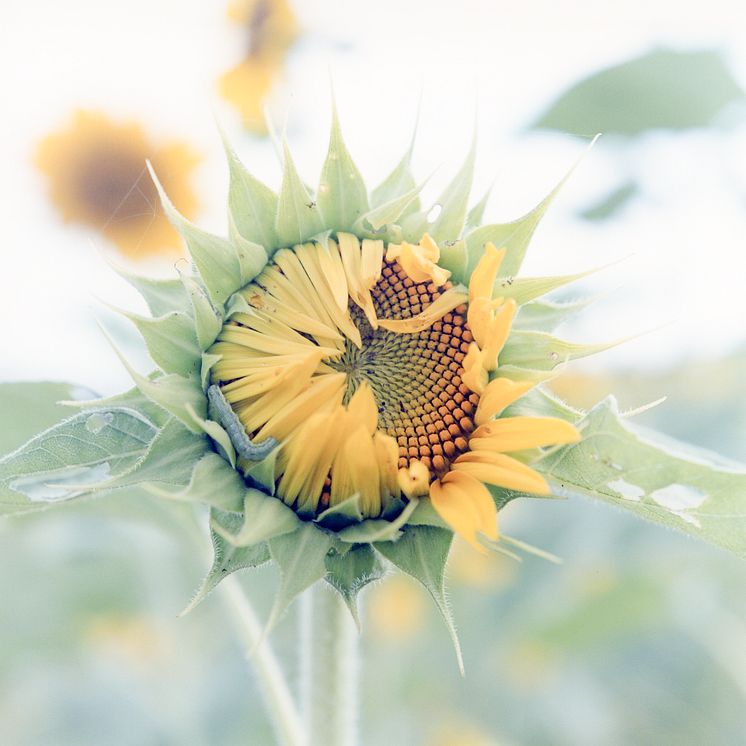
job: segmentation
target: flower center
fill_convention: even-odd
[[[382,327],[374,329],[358,306],[350,303],[350,313],[360,333],[363,346],[359,347],[347,339],[341,357],[327,361],[328,366],[346,375],[345,404],[364,380],[369,384],[376,401],[379,427],[398,442],[398,467],[408,466],[411,460],[419,460],[438,474],[448,469],[449,462],[467,449],[469,435],[474,429],[473,417],[480,397],[461,381],[462,363],[473,337],[466,323],[465,306],[460,305],[420,333],[398,334]],[[450,281],[439,288],[429,281],[415,283],[404,271],[396,261],[383,264],[380,278],[370,293],[378,319],[409,319],[420,313],[451,287]]]
[[[447,472],[452,461],[466,451],[480,397],[462,380],[474,339],[466,320],[466,291],[452,286],[445,271],[424,256],[412,256],[411,245],[390,245],[385,259],[383,242],[340,233],[335,241],[308,243],[277,251],[259,276],[232,300],[230,315],[210,353],[218,358],[211,370],[211,380],[238,421],[225,420],[239,456],[238,465],[250,478],[265,443],[277,443],[272,462],[277,495],[301,514],[315,515],[353,499],[362,516],[387,515],[401,505],[401,472],[413,466],[420,496],[431,480]]]

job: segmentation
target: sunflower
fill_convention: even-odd
[[[163,213],[156,190],[147,173],[146,164],[148,158],[157,167],[180,209],[187,215],[193,216],[197,208],[197,199],[189,184],[189,176],[200,159],[192,148],[181,141],[156,146],[148,137],[138,122],[115,123],[104,114],[96,111],[78,110],[64,129],[50,134],[40,141],[35,152],[35,163],[48,180],[49,197],[65,221],[87,225],[99,231],[130,258],[141,258],[160,253],[176,254],[181,252],[181,239]]]
[[[239,63],[221,76],[218,82],[219,94],[239,111],[244,125],[247,129],[262,134],[266,132],[263,108],[267,98],[280,75],[287,51],[297,37],[297,24],[293,13],[286,0],[232,0],[228,7],[228,16],[231,21],[242,26],[248,34],[247,54]]]
[[[499,374],[499,354],[509,337],[516,301],[492,296],[505,251],[488,242],[467,287],[452,284],[449,271],[439,265],[440,248],[428,233],[417,243],[387,243],[341,231],[328,238],[279,249],[259,275],[239,291],[233,312],[208,353],[217,357],[210,376],[252,442],[277,441],[276,494],[301,515],[315,517],[357,495],[362,516],[374,519],[415,498],[427,498],[448,527],[480,549],[478,534],[498,540],[495,502],[484,484],[546,496],[550,490],[545,478],[509,453],[578,441],[579,434],[569,422],[551,417],[501,416],[505,408],[529,391],[534,383],[514,380]]]

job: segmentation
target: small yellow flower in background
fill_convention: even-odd
[[[427,742],[428,746],[500,746],[499,742],[469,721],[454,720],[446,723],[437,728]]]
[[[286,0],[232,0],[228,8],[228,16],[231,21],[245,27],[248,33],[248,52],[241,62],[221,76],[218,82],[219,94],[239,111],[245,128],[259,134],[267,133],[263,112],[263,106],[272,88],[280,75],[287,51],[297,36],[296,18]]]
[[[175,201],[186,216],[193,217],[197,211],[198,201],[189,183],[191,173],[200,159],[190,145],[179,141],[158,145],[151,141],[141,125],[136,122],[117,122],[98,111],[77,110],[65,128],[50,134],[40,141],[35,151],[35,164],[47,178],[50,199],[61,214],[64,221],[87,225],[99,231],[124,254],[135,260],[159,254],[182,254],[181,238],[165,216],[156,191],[147,172],[146,161],[150,160],[168,182]]]
[[[392,575],[386,582],[375,587],[369,597],[366,610],[366,620],[371,626],[376,635],[399,644],[406,643],[422,630],[426,617],[426,598],[419,587],[409,578],[403,575]]]
[[[481,552],[474,552],[472,546],[458,537],[453,544],[449,559],[448,572],[450,583],[486,591],[509,587],[516,580],[518,564],[514,559],[500,554],[485,554]]]
[[[112,613],[93,617],[86,631],[87,644],[127,660],[137,667],[143,668],[158,665],[171,651],[169,641],[160,633],[154,620],[144,616],[119,616]]]

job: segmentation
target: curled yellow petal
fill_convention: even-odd
[[[502,488],[518,490],[541,495],[546,495],[550,493],[549,485],[540,474],[523,463],[503,454],[484,451],[469,451],[456,459],[452,466],[453,470],[467,474],[482,482],[494,485]]]
[[[449,472],[441,480],[437,480],[430,486],[430,497],[433,507],[449,526],[479,551],[484,552],[484,548],[478,541],[477,535],[479,531],[494,542],[498,539],[496,507],[489,492],[481,482],[466,473],[458,472]]]
[[[471,343],[462,363],[463,369],[461,376],[462,382],[473,391],[480,394],[485,390],[488,380],[488,376],[483,361],[483,354],[476,343]]]
[[[379,327],[398,333],[418,333],[430,327],[436,321],[465,302],[467,298],[466,294],[454,288],[450,288],[441,295],[420,313],[410,318],[404,319],[378,319]]]
[[[437,265],[440,253],[437,243],[426,233],[418,244],[413,244],[406,242],[399,244],[390,244],[386,256],[388,261],[396,260],[408,276],[415,282],[431,282],[439,287],[446,283],[451,273],[447,270]]]
[[[474,450],[488,450],[498,452],[507,452],[547,446],[574,443],[581,439],[581,435],[572,424],[560,418],[520,416],[495,419],[482,424],[474,431],[469,446]]]
[[[398,484],[401,491],[407,498],[411,498],[421,496],[428,493],[430,478],[430,472],[426,465],[418,460],[414,460],[406,467],[400,468],[398,472]]]
[[[483,352],[486,370],[491,371],[496,369],[498,356],[502,350],[508,338],[513,320],[517,310],[517,306],[513,298],[506,301],[496,312],[494,317],[490,323],[487,332],[485,343],[483,347]]]
[[[480,397],[474,421],[477,426],[485,424],[504,409],[528,392],[535,384],[530,381],[514,381],[508,378],[500,377],[489,382]]]
[[[479,298],[491,299],[494,285],[498,272],[506,253],[506,248],[497,249],[492,242],[486,244],[484,253],[478,262],[471,276],[469,287],[469,297],[470,303]]]

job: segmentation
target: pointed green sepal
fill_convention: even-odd
[[[297,595],[325,576],[327,571],[325,562],[328,552],[332,549],[334,542],[332,535],[310,523],[301,523],[297,530],[272,539],[269,543],[271,557],[280,568],[280,581],[273,606],[266,627],[265,635],[272,629]]]
[[[278,197],[270,188],[250,174],[238,157],[225,136],[221,131],[230,174],[228,205],[230,219],[239,235],[247,241],[264,247],[268,254],[279,245],[275,228],[275,218],[277,211]]]
[[[244,494],[243,505],[243,524],[236,534],[226,532],[219,524],[212,527],[227,541],[237,546],[248,546],[258,544],[295,531],[301,523],[298,517],[290,508],[277,498],[269,496],[259,490],[247,489]]]
[[[608,343],[589,344],[571,343],[543,332],[535,331],[517,330],[512,332],[499,357],[501,365],[509,365],[522,368],[551,371],[558,365],[610,349],[627,340],[621,340]]]
[[[406,213],[407,208],[416,200],[426,182],[421,183],[403,194],[365,213],[356,223],[354,233],[364,232],[372,228],[374,232],[381,230],[385,227],[397,223]]]
[[[418,505],[418,499],[412,498],[398,516],[392,520],[380,519],[369,519],[349,526],[337,532],[337,536],[340,541],[354,544],[358,543],[391,542],[397,541],[401,537],[403,528]]]
[[[152,316],[157,317],[173,311],[188,312],[190,307],[189,300],[180,281],[176,279],[156,279],[139,276],[125,270],[110,262],[110,266],[124,279],[138,291],[145,301]]]
[[[466,272],[467,266],[467,259],[465,242],[462,240],[444,242],[440,247],[440,258],[438,262],[439,265],[451,272],[451,278],[454,283],[468,284],[468,277]]]
[[[317,194],[318,205],[324,220],[325,225],[337,231],[350,231],[358,219],[369,210],[367,188],[345,145],[341,131],[336,106],[332,106],[332,124],[327,157],[323,166]]]
[[[211,537],[214,557],[212,566],[200,587],[195,594],[188,606],[181,612],[180,616],[187,614],[202,602],[222,580],[238,570],[254,568],[266,563],[270,558],[268,546],[266,543],[243,547],[237,547],[228,542],[216,531],[212,530]],[[240,530],[243,518],[240,513],[213,510],[211,514],[211,521],[213,525],[220,525],[225,532],[230,533]]]
[[[199,416],[195,411],[191,403],[187,403],[185,407],[193,422],[196,425],[208,436],[209,436],[217,447],[220,454],[232,467],[236,467],[236,451],[228,433],[219,423],[211,419],[205,419]]]
[[[350,525],[363,521],[364,517],[360,505],[360,497],[359,492],[355,494],[338,504],[328,508],[318,515],[316,521],[325,528],[336,531],[344,528]]]
[[[371,208],[378,208],[397,199],[403,195],[416,189],[416,182],[412,174],[411,165],[419,119],[418,114],[408,150],[393,170],[380,185],[373,189],[371,193]],[[400,215],[404,215],[420,210],[420,205],[417,191],[413,199],[409,201]]]
[[[359,593],[366,585],[383,577],[386,572],[385,566],[378,555],[373,551],[369,545],[359,545],[353,547],[344,554],[339,554],[333,549],[325,556],[325,563],[327,572],[324,579],[342,596],[359,629],[361,625],[357,605],[357,597]]]
[[[486,191],[482,199],[471,208],[467,215],[464,231],[468,233],[482,225],[484,213],[492,191],[492,184]]]
[[[324,220],[318,207],[301,180],[291,156],[288,145],[284,142],[284,165],[282,185],[278,203],[275,227],[279,246],[292,246],[304,242],[325,229]]]
[[[537,300],[526,303],[520,309],[512,325],[512,330],[529,330],[547,332],[552,332],[561,324],[593,303],[595,299],[591,297],[576,301],[558,302],[547,300]]]
[[[154,318],[145,317],[118,309],[113,309],[131,321],[136,327],[144,340],[150,357],[164,373],[174,373],[184,376],[196,374],[200,365],[201,350],[195,332],[195,320],[185,313],[176,311]]]
[[[180,490],[169,490],[156,483],[147,484],[145,488],[154,495],[168,499],[179,501],[203,503],[224,511],[242,511],[246,486],[238,473],[218,454],[208,451],[194,466],[188,485]]]
[[[159,194],[164,211],[173,225],[183,237],[190,255],[214,304],[218,306],[224,304],[233,292],[241,287],[241,272],[235,248],[228,240],[202,230],[183,217],[175,208],[169,199],[150,164],[148,163],[151,175]]]
[[[262,490],[270,495],[274,495],[276,487],[275,479],[276,473],[276,462],[280,449],[274,448],[265,458],[257,462],[240,461],[239,466],[243,468],[245,476],[253,482],[257,484]]]
[[[241,278],[241,287],[245,286],[259,274],[267,264],[271,250],[266,249],[261,245],[246,239],[237,231],[232,215],[229,214],[229,233],[230,239],[236,250],[239,263]]]
[[[454,646],[460,671],[464,672],[463,660],[461,649],[445,591],[445,569],[453,537],[452,531],[430,526],[410,526],[398,541],[378,543],[374,545],[375,549],[399,569],[419,581],[431,595],[443,617],[446,624]]]
[[[518,220],[503,224],[493,224],[480,227],[468,234],[465,239],[468,258],[468,273],[470,274],[483,254],[485,245],[490,242],[498,248],[507,247],[507,253],[500,269],[501,276],[510,276],[518,273],[530,241],[538,225],[551,203],[572,174],[582,159],[582,155],[553,189],[536,207]],[[589,147],[595,143],[595,137]]]
[[[221,329],[223,321],[222,314],[212,303],[203,287],[192,277],[186,274],[181,274],[181,280],[191,302],[194,319],[193,330],[200,351],[206,350],[215,340]]]
[[[459,171],[437,200],[436,204],[440,205],[440,213],[427,232],[439,243],[447,241],[455,241],[461,237],[467,213],[469,197],[471,192],[476,154],[476,135],[475,133],[469,152],[463,165]]]

